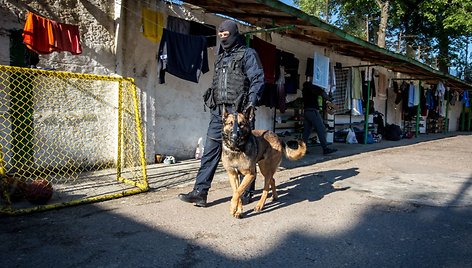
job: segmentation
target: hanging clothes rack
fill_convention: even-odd
[[[364,118],[365,122],[364,129],[364,144],[367,144],[368,133],[369,119],[370,102],[371,96],[371,77],[367,82],[367,94],[368,98],[366,101],[366,106],[365,108],[366,110]],[[379,66],[376,64],[362,64],[364,65],[349,66],[341,67],[341,69],[356,68],[360,68],[365,67],[369,68]],[[352,92],[352,87],[351,90]]]

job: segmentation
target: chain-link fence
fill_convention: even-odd
[[[129,78],[114,77],[41,70],[6,66],[0,66],[0,167],[1,213],[16,214],[108,199],[138,193],[148,189],[138,94],[133,80]]]

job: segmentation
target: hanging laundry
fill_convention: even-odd
[[[79,30],[78,26],[69,24],[61,23],[39,16],[30,12],[28,12],[26,23],[25,22],[23,33],[23,41],[29,49],[39,54],[48,54],[56,51],[60,52],[63,51],[67,51],[73,54],[81,54],[82,52]]]
[[[217,33],[216,28],[214,25],[199,23],[194,21],[190,21],[176,17],[172,16],[168,16],[167,21],[167,30],[183,34],[204,36],[207,40],[207,47],[213,47],[217,45],[217,40],[216,35]],[[218,51],[218,49],[215,50]]]
[[[77,55],[82,53],[82,50],[80,42],[80,36],[78,26],[69,24],[62,23],[58,23],[52,20],[52,29],[54,33],[54,43],[55,51],[67,51],[73,54]]]
[[[361,73],[358,67],[353,67],[351,72],[352,78],[351,76],[352,88],[352,93],[351,97],[354,99],[362,99],[362,80]]]
[[[276,49],[276,53],[277,57],[276,62],[277,68],[284,67],[285,78],[284,89],[286,94],[296,94],[299,87],[299,75],[298,73],[299,61],[292,52],[291,53]],[[276,73],[279,70],[276,69]],[[279,72],[279,76],[281,75]],[[277,74],[276,75],[278,78]]]
[[[420,104],[421,95],[420,92],[421,90],[418,82],[416,81],[414,84],[412,83],[414,86],[414,99],[413,103],[415,107],[416,106]]]
[[[410,82],[408,90],[408,107],[412,107],[415,106],[415,93],[416,89],[414,84],[412,83],[414,82]]]
[[[435,106],[433,94],[432,89],[428,88],[426,92],[426,105],[429,111],[430,110],[434,110]]]
[[[176,17],[172,16],[168,16],[167,20],[167,24],[166,29],[170,31],[179,33],[184,34],[190,34],[190,21]]]
[[[187,35],[174,32],[164,29],[158,52],[158,65],[159,83],[165,83],[165,72],[166,72],[185,80],[197,83],[201,74],[209,71],[208,62],[206,37],[200,36]]]
[[[446,89],[443,83],[442,82],[438,82],[437,86],[436,93],[435,95],[440,97],[444,97]]]
[[[39,54],[48,54],[53,52],[54,44],[54,38],[52,29],[52,25],[49,20],[40,16],[34,14],[30,12],[28,12],[26,21],[24,26],[23,35],[23,41],[26,46],[31,50]]]
[[[259,102],[259,105],[264,106],[271,108],[275,107],[276,109],[278,106],[278,93],[277,91],[278,89],[276,84],[265,84],[263,93],[261,98]]]
[[[336,81],[334,69],[334,65],[331,61],[329,64],[329,87],[330,88],[326,89],[326,93],[329,95],[334,93],[335,92],[337,87],[336,85]]]
[[[329,67],[330,59],[327,57],[315,52],[314,55],[314,67],[313,80],[313,84],[325,89],[329,87]]]
[[[387,98],[387,92],[389,81],[386,75],[382,73],[379,73],[378,82],[378,95],[379,99],[384,100],[388,99]]]
[[[261,61],[264,71],[264,77],[266,83],[274,84],[276,80],[276,46],[256,37],[253,37],[251,45],[257,52]]]
[[[470,105],[469,92],[466,90],[464,90],[463,95],[462,102],[463,102],[465,107],[468,108],[470,107]]]
[[[147,8],[143,8],[142,12],[142,16],[143,34],[145,37],[151,41],[156,43],[160,41],[162,37],[164,25],[164,16],[162,13]]]
[[[352,99],[352,106],[351,115],[355,116],[359,116],[363,115],[363,103],[361,99]]]
[[[286,100],[285,83],[286,85],[285,76],[285,68],[284,66],[280,66],[279,75],[279,77],[277,81],[276,82],[277,88],[278,104],[277,109],[278,107],[281,113],[285,113],[286,107]]]
[[[365,101],[369,99],[371,99],[371,97],[376,97],[376,89],[373,75],[374,73],[374,69],[370,67],[366,67],[365,69],[367,69],[365,71],[361,71],[362,85],[362,99]],[[368,95],[369,83],[370,85],[370,96]],[[367,73],[368,75],[365,74]]]
[[[216,27],[213,25],[200,23],[192,21],[190,23],[190,30],[189,34],[192,35],[198,35],[203,36],[206,38],[207,42],[207,47],[212,47],[216,46],[216,33],[217,35]]]

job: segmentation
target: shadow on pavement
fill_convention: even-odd
[[[226,247],[216,245],[209,247],[201,245],[201,239],[224,241],[226,245],[237,246],[240,241],[226,240],[227,232],[231,232],[237,227],[229,225],[223,233],[214,233],[212,226],[207,226],[191,237],[182,237],[163,230],[159,227],[124,215],[118,210],[105,210],[94,205],[87,205],[23,216],[2,218],[0,233],[2,237],[0,267],[261,267],[265,266],[276,267],[380,267],[472,267],[472,231],[472,209],[466,208],[428,207],[399,204],[390,205],[380,204],[366,207],[355,222],[338,232],[307,232],[307,227],[295,226],[285,231],[271,247],[260,251],[249,258],[232,257],[231,252],[222,252]],[[326,173],[302,175],[281,186],[283,194],[281,205],[292,204],[304,200],[315,201],[332,192],[328,186],[317,193],[307,181],[312,180],[315,184],[329,182]],[[269,223],[258,223],[248,219],[236,220],[236,225],[269,224],[266,231],[259,233],[258,237],[269,239],[281,218],[275,218]],[[308,210],[306,216],[306,226],[321,219]],[[169,219],[168,224],[180,225],[176,219]],[[214,225],[222,224],[215,218]]]
[[[288,181],[277,186],[278,198],[275,202],[271,201],[270,196],[270,193],[263,211],[256,213],[255,214],[253,209],[246,211],[244,217],[249,217],[256,216],[262,213],[268,213],[274,210],[289,206],[304,201],[312,202],[320,200],[324,197],[334,192],[347,190],[350,187],[336,188],[332,185],[336,182],[356,176],[359,173],[356,168],[351,168],[344,170],[332,170],[305,174],[294,177]],[[254,204],[259,200],[260,196],[258,193],[254,199]]]

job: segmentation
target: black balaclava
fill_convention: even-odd
[[[218,30],[220,32],[228,31],[230,35],[226,38],[220,38],[221,42],[221,44],[225,50],[229,50],[237,44],[240,38],[240,34],[239,33],[237,24],[234,21],[230,20],[225,20],[219,25]]]

